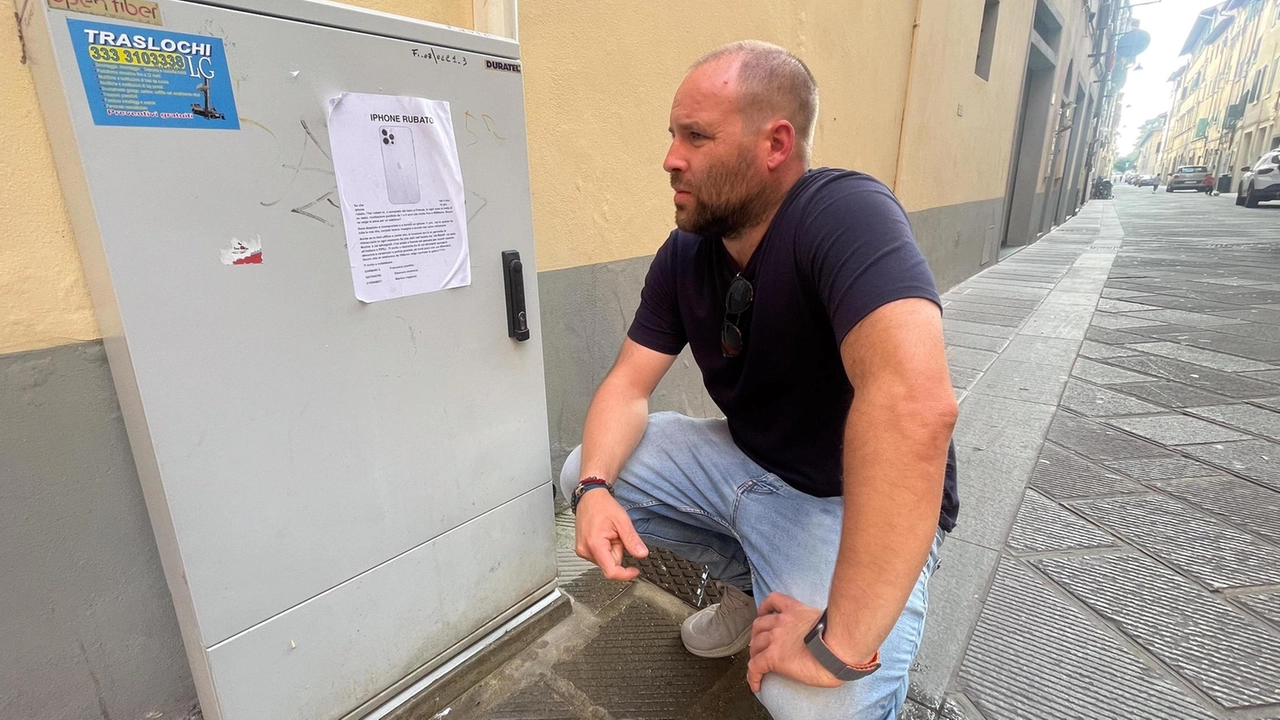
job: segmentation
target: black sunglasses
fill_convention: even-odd
[[[725,303],[726,313],[721,336],[722,354],[728,358],[737,357],[742,351],[744,347],[744,336],[737,323],[750,306],[753,299],[753,287],[746,278],[739,274],[732,280],[727,293]]]

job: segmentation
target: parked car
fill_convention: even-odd
[[[1159,177],[1155,175],[1144,175],[1137,178],[1135,185],[1139,187],[1157,186],[1159,183]]]
[[[1236,198],[1236,205],[1252,208],[1257,207],[1259,202],[1275,200],[1280,200],[1280,149],[1273,149],[1265,153],[1251,166],[1244,167]]]
[[[1191,190],[1202,192],[1208,187],[1213,187],[1206,184],[1206,179],[1212,176],[1207,166],[1202,165],[1179,166],[1171,177],[1166,187],[1166,192],[1173,192],[1177,190]]]

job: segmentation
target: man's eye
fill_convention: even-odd
[[[700,133],[696,132],[690,132],[689,136],[692,140],[696,141],[704,139],[707,137]]]

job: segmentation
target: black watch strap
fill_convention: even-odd
[[[856,680],[871,674],[880,668],[878,651],[871,661],[863,665],[850,666],[832,652],[825,642],[823,636],[827,623],[827,610],[824,609],[822,615],[805,637],[805,644],[820,664],[837,678],[843,681],[849,681]]]

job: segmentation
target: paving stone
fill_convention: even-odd
[[[1175,479],[1155,481],[1150,484],[1233,525],[1280,546],[1280,492],[1276,491],[1236,477],[1221,476]]]
[[[1280,327],[1276,326],[1254,323],[1249,323],[1241,321],[1240,324],[1228,325],[1211,328],[1216,332],[1271,342],[1280,342]]]
[[[1122,314],[1114,314],[1100,311],[1095,313],[1090,323],[1094,326],[1109,329],[1124,329],[1152,325],[1156,323],[1151,320],[1133,318]]]
[[[1085,339],[1097,342],[1118,345],[1129,343],[1143,342],[1142,336],[1117,330],[1108,329],[1095,326],[1091,326],[1085,334]]]
[[[1162,412],[1164,408],[1132,397],[1074,379],[1067,384],[1060,406],[1087,417],[1116,416],[1150,414]]]
[[[961,309],[954,309],[949,306],[944,310],[944,314],[948,319],[992,325],[996,325],[1015,328],[1022,324],[1025,318],[1019,317],[1011,317],[1007,315],[969,311]]]
[[[962,288],[952,289],[942,297],[947,301],[964,301],[1009,307],[1028,310],[1034,309],[1043,298],[1038,294],[1028,297],[1018,294],[1002,293],[980,288]]]
[[[495,720],[580,720],[590,717],[583,709],[576,708],[562,697],[548,683],[539,682],[524,688],[504,702],[488,711],[486,717]]]
[[[1135,493],[1148,492],[1145,487],[1117,473],[1089,462],[1051,443],[1046,443],[1035,465],[1029,484],[1036,489],[1053,498],[1062,499],[1131,492]]]
[[[898,716],[900,720],[938,720],[938,715],[933,711],[909,698],[908,698],[904,704],[902,711]]]
[[[951,539],[960,540],[997,551],[1001,549],[1019,505],[1022,494],[1036,466],[1034,455],[1005,453],[998,450],[979,450],[957,442],[956,450],[958,467],[963,468],[958,477],[958,489],[964,505],[963,518],[951,534]]]
[[[1172,309],[1156,310],[1130,313],[1129,317],[1167,323],[1179,324],[1191,327],[1212,327],[1221,325],[1238,324],[1244,322],[1237,319]]]
[[[1108,419],[1105,423],[1163,445],[1180,445],[1231,441],[1251,439],[1248,435],[1197,418],[1172,414],[1159,416]]]
[[[957,539],[954,534],[943,543],[938,570],[929,583],[929,612],[920,649],[911,668],[909,695],[929,707],[936,706],[948,690],[954,673],[963,659],[971,630],[977,622],[1000,552]]]
[[[1168,458],[1112,461],[1103,464],[1108,468],[1119,472],[1133,479],[1144,482],[1159,480],[1202,477],[1217,474],[1217,469],[1194,460],[1182,457],[1166,457]]]
[[[1138,311],[1157,310],[1156,306],[1148,305],[1135,302],[1115,299],[1107,299],[1105,298],[1098,301],[1097,306],[1097,310],[1109,313],[1118,313]]]
[[[1276,386],[1271,384],[1227,373],[1169,358],[1146,356],[1112,358],[1108,362],[1113,365],[1206,389],[1219,394],[1234,398],[1246,398],[1267,397],[1275,394]]]
[[[1280,633],[1255,623],[1226,602],[1212,596],[1151,559],[1136,555],[1113,555],[1102,557],[1048,558],[1032,562],[1036,566],[1204,692],[1225,707],[1236,708],[1280,702]]]
[[[1075,363],[1072,369],[1072,376],[1097,384],[1105,385],[1121,383],[1150,381],[1156,379],[1151,376],[1080,357]]]
[[[1274,366],[1261,362],[1194,347],[1168,342],[1154,342],[1129,345],[1128,348],[1146,353],[1171,358],[1227,372],[1240,372],[1260,370],[1275,370]]]
[[[1118,546],[1110,535],[1033,489],[1027,489],[1007,541],[1008,547],[1018,553],[1042,552]]]
[[[1210,331],[1205,331],[1190,334],[1178,340],[1182,343],[1231,354],[1265,362],[1273,362],[1280,361],[1280,343],[1243,337]]]
[[[1174,340],[1178,341],[1204,329],[1182,325],[1162,323],[1130,328],[1126,331],[1143,337],[1148,341],[1155,340]]]
[[[1238,309],[1239,305],[1197,298],[1188,296],[1178,296],[1162,294],[1142,295],[1140,294],[1126,298],[1131,302],[1171,309],[1203,313],[1208,313],[1226,310]]]
[[[1110,389],[1130,394],[1157,404],[1172,408],[1181,408],[1202,405],[1209,405],[1227,402],[1228,398],[1212,392],[1178,382],[1164,380],[1151,382],[1114,384],[1109,386]]]
[[[1280,550],[1246,533],[1162,495],[1151,494],[1071,502],[1070,506],[1086,517],[1121,538],[1137,546],[1213,590],[1280,583]]]
[[[1233,427],[1280,442],[1280,412],[1262,408],[1247,404],[1239,403],[1204,407],[1188,408],[1186,412],[1202,417],[1208,418]]]
[[[1274,398],[1257,399],[1250,401],[1255,405],[1263,407],[1280,412],[1280,397],[1276,397]]]
[[[993,315],[999,315],[1024,319],[1030,315],[1033,310],[1033,307],[1013,307],[1002,305],[977,302],[969,298],[961,299],[947,299],[943,300],[944,313],[954,310]]]
[[[1068,379],[1067,365],[1063,364],[1058,372],[1053,372],[1048,366],[1008,359],[1002,355],[970,389],[975,393],[1027,401],[1057,406]]]
[[[953,388],[965,390],[972,388],[975,383],[982,377],[983,373],[979,371],[952,365],[949,369],[950,377]]]
[[[1063,374],[1070,367],[1078,352],[1080,341],[1073,339],[1019,335],[1014,337],[1000,355],[1001,359],[1050,366],[1063,369]]]
[[[1154,671],[1076,607],[1067,603],[1016,560],[1002,559],[959,674],[960,687],[986,720],[1062,720],[1066,718],[1109,718],[1129,720],[1210,720],[1213,716],[1200,708],[1192,696]]]
[[[1087,339],[1081,346],[1079,354],[1092,359],[1100,360],[1115,357],[1135,355],[1140,353],[1125,346],[1116,346],[1095,342]]]
[[[681,717],[689,705],[698,701],[733,665],[732,659],[705,659],[696,657],[685,650],[680,639],[679,626],[671,617],[637,600],[603,625],[596,636],[576,655],[555,665],[554,672],[569,681],[596,705],[605,709],[615,718],[632,718],[636,720],[667,720]]]
[[[1243,375],[1252,379],[1268,382],[1280,388],[1280,369],[1275,370],[1259,371],[1252,371],[1243,373]]]
[[[1280,490],[1280,445],[1265,440],[1250,440],[1235,442],[1185,446],[1179,449],[1191,456],[1247,478],[1254,480],[1275,490]]]
[[[1274,309],[1258,307],[1242,308],[1214,313],[1224,317],[1228,317],[1253,322],[1264,323],[1274,325],[1280,325],[1280,311]]]
[[[1238,595],[1234,596],[1234,600],[1280,628],[1280,591],[1272,591],[1263,593]]]
[[[1009,339],[1015,334],[1016,328],[959,320],[953,320],[944,316],[944,330],[950,332],[962,332],[970,334]]]
[[[1041,307],[1026,322],[1018,332],[1023,335],[1076,339],[1082,339],[1089,328],[1089,312],[1077,309],[1047,310]]]
[[[1112,299],[1124,299],[1138,297],[1142,297],[1145,293],[1129,290],[1124,290],[1117,288],[1106,287],[1102,292],[1102,297]]]
[[[995,352],[957,346],[950,346],[945,349],[949,366],[981,371],[985,370],[999,355]]]
[[[1054,419],[1047,437],[1057,444],[1094,461],[1100,461],[1139,457],[1158,457],[1171,455],[1168,451],[1154,444],[1133,437],[1090,420],[1076,417],[1060,411]]]
[[[971,394],[966,399],[953,435],[956,444],[992,452],[1029,457],[1036,457],[1055,409],[1042,404],[981,395]]]
[[[944,328],[945,343],[949,346],[954,345],[969,348],[998,352],[1004,349],[1009,343],[1008,338],[999,338],[960,332]]]

